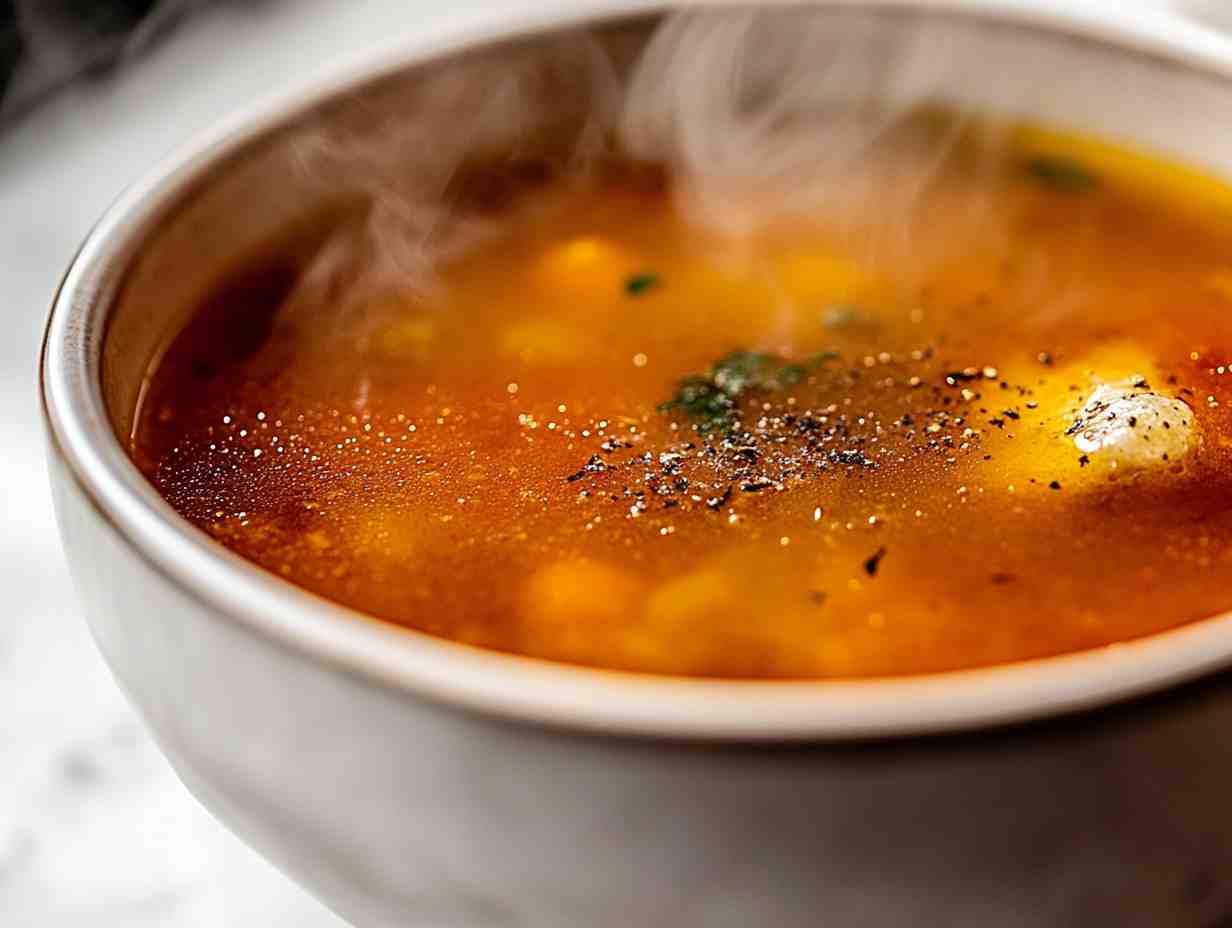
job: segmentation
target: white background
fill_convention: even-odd
[[[371,44],[382,44],[446,20],[489,14],[497,3],[459,0],[434,5],[417,0],[268,0],[211,7],[115,76],[67,91],[0,136],[0,504],[0,928],[217,928],[221,926],[339,928],[341,923],[222,830],[183,789],[152,745],[98,658],[80,617],[61,557],[46,482],[35,389],[36,358],[41,326],[59,276],[92,222],[122,189],[177,145],[241,105],[311,77]],[[1191,0],[1187,5],[1232,23],[1232,0]],[[529,0],[500,0],[501,7]]]

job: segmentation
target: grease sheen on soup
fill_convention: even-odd
[[[485,648],[606,668],[736,678],[820,678],[921,673],[1027,659],[1122,642],[1219,613],[1232,606],[1232,230],[1223,186],[1191,170],[1087,139],[1023,126],[972,197],[969,171],[957,157],[913,206],[918,219],[900,229],[868,201],[864,235],[794,215],[740,238],[699,229],[667,186],[626,170],[605,171],[585,184],[546,182],[521,205],[507,207],[500,233],[442,268],[431,287],[386,291],[297,313],[280,304],[291,274],[264,267],[222,290],[176,338],[151,374],[131,453],[158,490],[184,517],[234,551],[303,588],[389,622]]]

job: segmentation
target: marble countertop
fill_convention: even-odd
[[[494,3],[473,0],[436,5],[414,0],[269,0],[213,6],[113,77],[71,89],[0,137],[0,310],[8,326],[0,343],[0,526],[0,588],[5,606],[0,624],[0,923],[7,928],[181,928],[252,925],[324,928],[343,924],[224,831],[180,785],[103,667],[80,617],[57,540],[46,481],[35,393],[36,354],[44,316],[59,275],[89,227],[118,192],[179,143],[241,105],[327,68],[339,58],[444,20],[490,13]],[[1191,0],[1190,7],[1232,23],[1229,0]]]

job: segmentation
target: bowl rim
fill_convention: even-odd
[[[52,454],[91,507],[149,567],[215,618],[225,620],[293,654],[402,694],[490,716],[591,733],[684,740],[759,742],[864,740],[967,731],[1036,720],[1121,702],[1232,666],[1232,613],[1135,640],[1072,654],[981,668],[913,676],[804,681],[716,680],[652,675],[582,667],[480,649],[386,624],[302,590],[231,552],[183,519],[156,493],[113,436],[102,397],[100,364],[107,317],[126,263],[166,208],[205,171],[252,140],[350,88],[412,65],[502,38],[665,9],[661,0],[556,0],[533,11],[471,16],[359,57],[241,112],[185,145],[123,194],[92,229],[63,277],[46,326],[40,363],[40,403]],[[1130,10],[1110,1],[1073,8],[1063,0],[821,0],[806,5],[934,12],[972,20],[997,21],[1109,44],[1132,54],[1155,56],[1223,79],[1232,79],[1232,41],[1163,9]]]

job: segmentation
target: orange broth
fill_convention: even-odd
[[[281,311],[289,281],[266,269],[220,292],[175,339],[152,372],[131,445],[135,460],[172,507],[220,543],[298,586],[379,619],[483,648],[607,668],[729,678],[822,678],[914,674],[1016,661],[1113,644],[1218,614],[1232,606],[1232,241],[1224,187],[1197,172],[1086,139],[1025,127],[981,190],[990,222],[965,222],[972,208],[961,163],[948,167],[906,229],[862,236],[796,216],[736,240],[700,230],[667,190],[616,171],[586,184],[547,184],[531,209],[509,208],[500,234],[440,269],[432,286],[387,291],[308,315]],[[1122,381],[1184,403],[1195,438],[1189,454],[1131,469],[1080,451],[1068,431],[1092,388]]]

